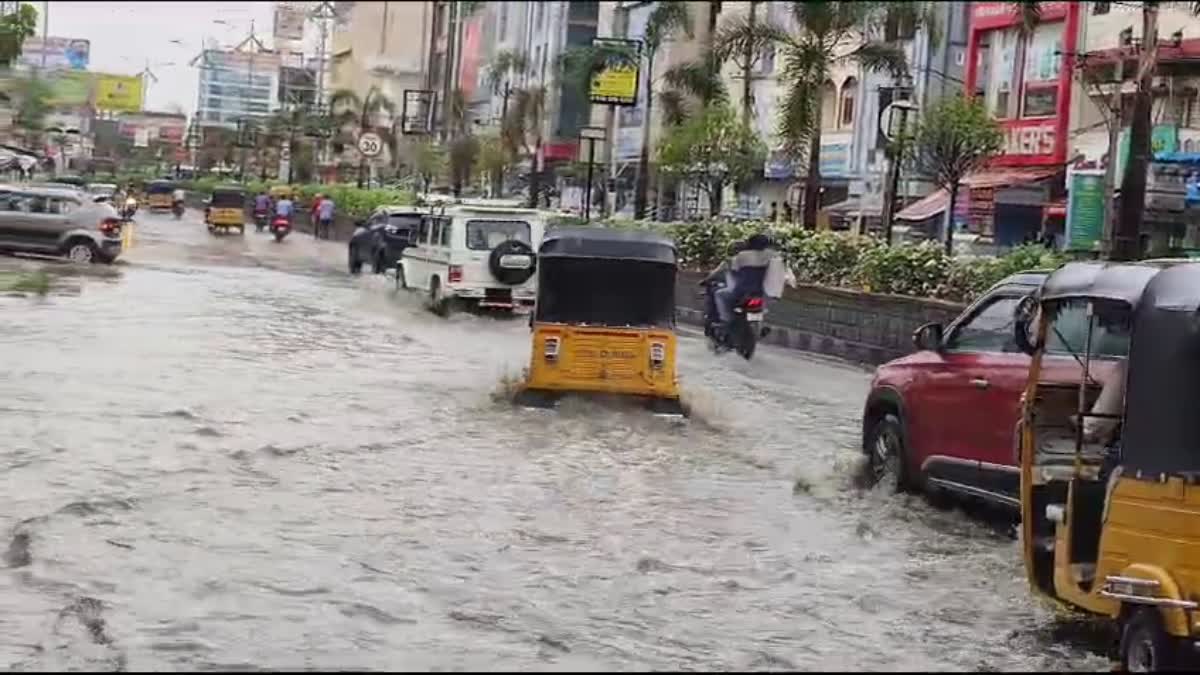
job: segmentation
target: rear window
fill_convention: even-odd
[[[421,214],[391,214],[388,218],[389,225],[398,229],[407,230],[417,227],[421,221]]]
[[[466,229],[467,247],[473,250],[490,250],[509,240],[519,240],[532,247],[531,236],[531,228],[528,222],[512,220],[472,220],[467,222]]]

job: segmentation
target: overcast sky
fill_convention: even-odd
[[[200,51],[204,38],[214,38],[224,46],[232,46],[248,35],[253,19],[256,34],[270,47],[273,2],[82,2],[50,1],[49,6],[49,36],[90,40],[90,70],[130,75],[142,72],[149,58],[150,68],[159,81],[150,83],[146,105],[149,110],[166,111],[177,105],[190,116],[196,106],[198,70],[187,65]],[[47,3],[33,2],[40,14]],[[39,19],[38,34],[42,30]]]

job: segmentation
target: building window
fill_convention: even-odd
[[[1092,2],[1092,15],[1101,15],[1109,13],[1111,2]]]
[[[848,77],[842,85],[840,107],[841,111],[840,118],[840,128],[852,128],[854,119],[855,105],[855,100],[857,85],[857,80],[852,77]]]
[[[1023,97],[1021,114],[1023,118],[1052,116],[1056,114],[1057,92],[1061,67],[1062,33],[1063,23],[1052,23],[1039,26],[1027,40],[1025,48],[1025,64],[1023,82]]]
[[[909,12],[898,13],[894,12],[888,12],[884,26],[884,36],[885,40],[890,42],[913,39],[916,32],[916,28],[915,17]]]

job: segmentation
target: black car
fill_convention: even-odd
[[[359,223],[348,244],[348,256],[349,270],[352,275],[360,273],[364,263],[371,263],[375,274],[396,266],[403,250],[411,244],[421,220],[421,214],[416,207],[391,206],[378,208],[370,217]]]

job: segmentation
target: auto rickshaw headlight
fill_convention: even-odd
[[[665,361],[665,344],[656,342],[650,344],[650,357],[651,365],[656,368],[661,368]]]
[[[544,340],[544,356],[547,361],[554,361],[558,358],[560,342],[558,338],[554,337],[549,337]]]

